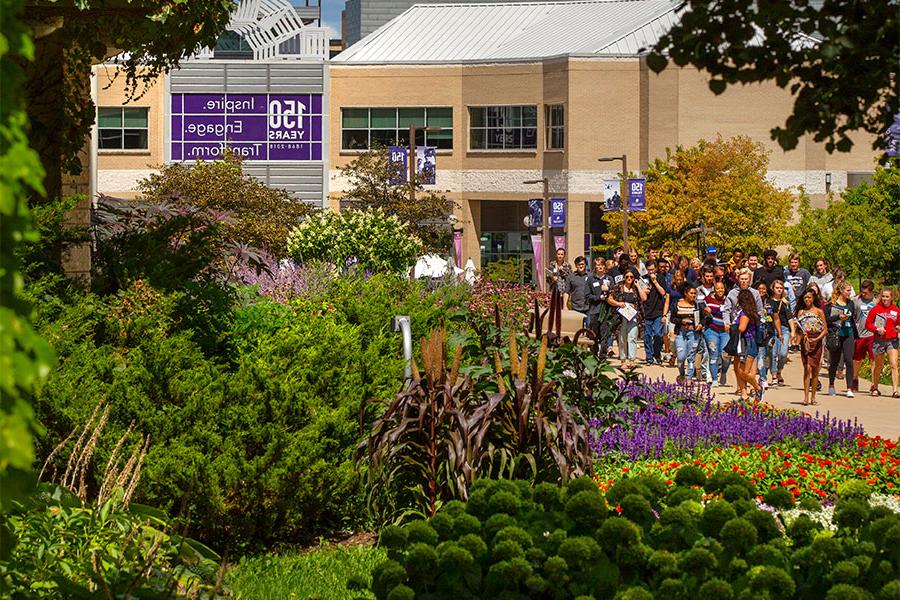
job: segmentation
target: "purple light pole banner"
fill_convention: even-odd
[[[550,198],[550,214],[549,218],[551,227],[565,227],[566,223],[566,198]]]
[[[632,178],[628,180],[628,210],[634,212],[646,210],[645,179],[641,178]]]
[[[171,94],[171,135],[170,158],[175,161],[212,160],[221,159],[227,146],[245,160],[256,161],[322,161],[322,94]]]

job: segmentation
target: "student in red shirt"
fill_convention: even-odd
[[[898,340],[898,323],[900,323],[900,309],[893,302],[893,294],[891,289],[884,288],[880,295],[880,302],[870,310],[866,322],[866,329],[874,333],[873,349],[874,357],[871,396],[880,396],[878,387],[885,354],[887,355],[891,369],[892,386],[893,392],[891,397],[900,398],[900,389],[898,389],[898,348],[900,344]]]

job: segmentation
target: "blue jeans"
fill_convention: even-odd
[[[620,326],[618,334],[619,356],[620,360],[636,360],[638,332],[637,318],[630,321],[623,321]]]
[[[769,366],[769,362],[768,357],[771,353],[773,346],[769,343],[759,343],[757,351],[757,363],[758,373],[761,380],[767,381]]]
[[[770,359],[770,370],[774,375],[782,371],[787,361],[789,340],[790,338],[790,328],[787,326],[781,326],[783,341],[775,339],[775,343],[772,349]]]
[[[719,370],[722,363],[722,351],[729,339],[729,331],[718,331],[708,328],[704,330],[704,337],[709,358],[709,366],[711,377],[713,382],[719,381]]]
[[[647,363],[660,362],[662,343],[662,316],[645,320],[644,344]]]
[[[680,375],[684,377],[693,378],[695,369],[694,364],[698,345],[700,333],[691,329],[682,329],[676,335],[675,340],[677,361]]]

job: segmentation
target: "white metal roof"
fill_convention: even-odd
[[[635,56],[651,46],[678,20],[676,0],[570,0],[572,1],[439,4],[417,4],[332,59],[336,64],[423,64],[527,61],[559,56]]]

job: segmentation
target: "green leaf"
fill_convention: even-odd
[[[711,79],[708,84],[710,89],[714,94],[719,95],[723,93],[727,89],[727,84],[724,80],[718,79]]]

